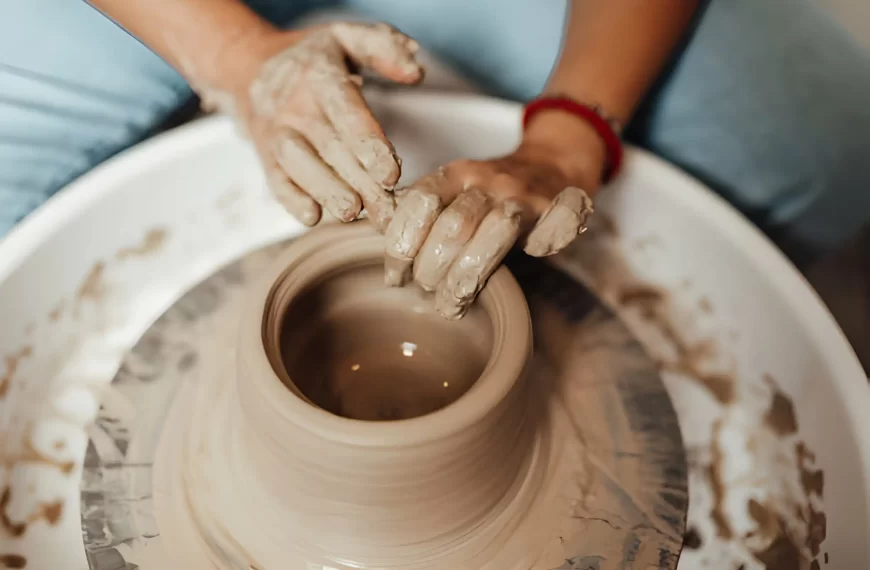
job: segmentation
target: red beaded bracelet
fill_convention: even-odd
[[[581,118],[591,125],[605,143],[607,159],[607,165],[604,177],[605,183],[617,175],[622,165],[623,159],[623,147],[620,139],[615,130],[607,120],[601,115],[597,109],[565,97],[541,97],[530,102],[524,107],[523,120],[523,129],[527,127],[532,118],[538,113],[545,110],[560,110]]]

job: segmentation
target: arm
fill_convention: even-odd
[[[388,25],[337,22],[301,31],[281,31],[260,18],[238,0],[91,0],[92,4],[173,65],[207,103],[235,117],[258,151],[268,183],[277,199],[292,214],[306,225],[316,225],[325,210],[341,221],[356,220],[364,206],[372,222],[382,231],[396,207],[392,190],[400,175],[399,159],[359,91],[361,80],[348,68],[348,61],[398,82],[413,84],[423,76],[416,59],[417,43]]]
[[[526,129],[519,147],[512,154],[487,161],[456,161],[415,182],[387,230],[387,283],[400,284],[409,278],[412,265],[414,280],[426,289],[436,290],[436,308],[447,318],[460,317],[516,240],[533,256],[546,256],[559,252],[583,232],[591,207],[591,199],[601,184],[606,157],[605,145],[595,130],[582,119],[557,110],[538,112]],[[573,0],[562,53],[543,95],[566,96],[588,105],[599,105],[610,118],[626,123],[661,70],[691,21],[698,0]]]
[[[144,43],[174,67],[195,87],[205,89],[225,89],[256,61],[256,46],[247,44],[246,49],[233,49],[241,43],[265,43],[277,30],[238,0],[90,0],[91,4]]]
[[[542,95],[568,96],[581,103],[600,106],[608,116],[625,125],[650,87],[667,63],[673,50],[685,33],[697,8],[698,0],[572,0],[562,54]],[[584,121],[572,117],[569,121],[560,110],[539,113],[526,131],[523,142],[580,149],[587,158],[581,163],[565,166],[569,174],[580,178],[582,187],[593,193],[598,187],[604,160],[604,147],[597,135]]]

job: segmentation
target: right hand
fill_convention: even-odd
[[[212,98],[219,108],[236,116],[255,145],[263,163],[269,184],[279,202],[298,220],[310,226],[319,222],[324,208],[337,219],[347,222],[356,219],[364,206],[373,224],[383,233],[395,210],[395,201],[392,191],[400,176],[400,160],[369,109],[360,91],[362,80],[348,67],[348,63],[371,70],[388,79],[405,84],[413,84],[422,80],[423,70],[416,60],[417,42],[385,24],[334,23],[301,32],[275,32],[246,43],[238,42],[234,50],[246,50],[245,64],[234,77],[228,92],[201,92],[205,102]]]

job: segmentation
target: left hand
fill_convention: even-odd
[[[424,289],[436,292],[435,307],[445,318],[460,318],[513,245],[518,242],[528,254],[541,257],[554,254],[566,247],[585,229],[588,216],[592,213],[591,197],[599,187],[604,161],[604,148],[596,134],[584,125],[572,131],[549,116],[533,124],[539,127],[529,131],[518,148],[506,156],[483,161],[462,160],[451,163],[422,178],[398,194],[398,209],[386,232],[386,283],[397,287],[409,280],[413,265],[413,279]]]

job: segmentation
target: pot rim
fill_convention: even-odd
[[[368,421],[341,417],[319,407],[281,381],[293,383],[286,371],[279,375],[268,356],[263,338],[267,308],[273,300],[279,279],[288,272],[306,263],[321,264],[300,282],[288,303],[311,285],[343,268],[376,260],[383,256],[383,237],[365,221],[356,223],[317,228],[295,240],[278,257],[251,289],[239,328],[237,378],[246,378],[245,382],[237,382],[240,398],[249,399],[249,390],[241,390],[242,384],[249,383],[259,390],[264,414],[273,415],[272,421],[306,430],[329,441],[357,446],[380,447],[414,446],[449,437],[472,427],[496,409],[523,375],[531,356],[532,344],[531,317],[523,293],[510,271],[504,265],[492,275],[476,302],[481,303],[493,327],[493,347],[485,369],[467,392],[448,405],[426,415],[394,421]],[[348,252],[347,240],[353,240],[355,256]]]

